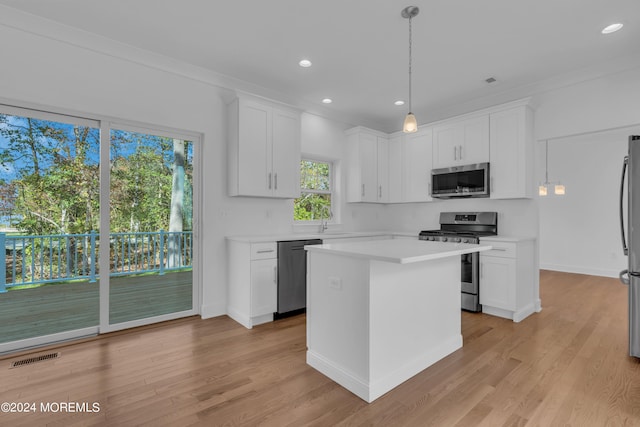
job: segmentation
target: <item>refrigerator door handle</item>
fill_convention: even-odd
[[[622,169],[620,191],[620,219],[621,233],[622,243],[624,255],[628,255],[629,250],[628,250],[625,233],[624,216],[623,200],[624,194],[624,182],[629,160],[629,156],[625,156]]]
[[[626,268],[625,270],[621,271],[619,275],[619,278],[622,283],[629,286],[630,282],[629,272]]]

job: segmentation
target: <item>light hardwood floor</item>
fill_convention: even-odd
[[[627,355],[627,288],[614,279],[544,271],[540,274],[543,311],[518,323],[482,314],[461,313],[465,346],[369,405],[305,364],[305,317],[298,316],[247,330],[226,317],[205,320],[190,318],[108,335],[75,344],[57,347],[62,357],[17,368],[8,368],[15,357],[0,359],[0,402],[99,402],[99,413],[50,413],[14,414],[0,413],[0,426],[64,426],[87,425],[124,426],[250,425],[289,426],[311,425],[492,426],[640,426],[640,361]]]

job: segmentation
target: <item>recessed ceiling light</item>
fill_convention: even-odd
[[[324,98],[323,100],[322,98],[322,103],[327,104],[331,104],[333,102],[332,99],[328,98]]]
[[[312,67],[311,66],[312,64],[310,60],[306,59],[302,59],[304,60],[299,61],[299,65],[304,68]]]
[[[398,100],[394,102],[394,105],[399,106],[401,106],[405,104],[406,103],[402,100]]]
[[[601,33],[604,34],[608,34],[613,33],[619,30],[623,27],[623,24],[621,23],[615,23],[610,25],[609,25],[602,30]]]

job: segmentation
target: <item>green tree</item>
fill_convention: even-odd
[[[294,220],[299,221],[304,221],[317,220],[321,218],[327,218],[331,216],[331,180],[330,167],[329,163],[306,160],[302,160],[300,165],[301,189],[301,196],[294,201]]]
[[[97,225],[97,218],[92,214],[98,210],[98,171],[97,162],[89,160],[92,154],[96,158],[99,145],[99,132],[95,129],[30,118],[0,115],[0,134],[6,143],[0,151],[0,162],[5,169],[15,171],[15,175],[9,184],[16,186],[16,198],[14,205],[18,227],[31,234],[64,233],[76,233],[94,229]]]

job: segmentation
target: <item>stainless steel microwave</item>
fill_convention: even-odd
[[[489,197],[490,193],[489,182],[489,162],[451,167],[447,168],[433,169],[431,173],[431,196],[435,198],[487,197]]]

